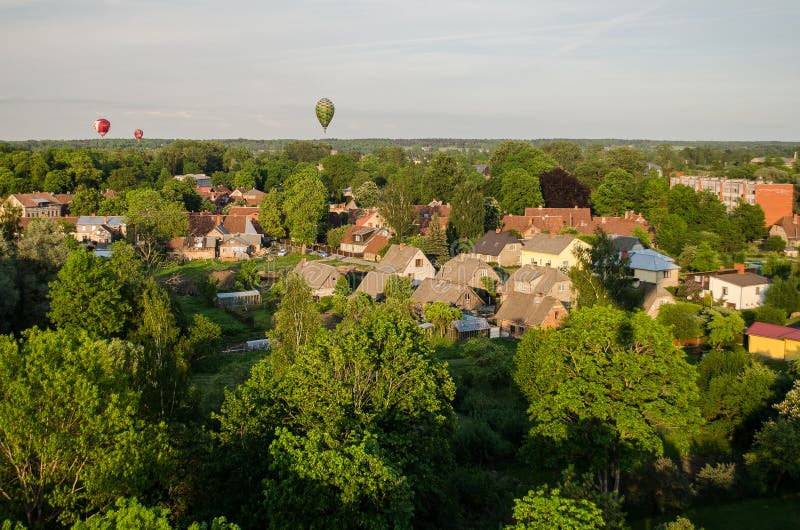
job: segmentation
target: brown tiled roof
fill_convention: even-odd
[[[517,282],[528,284],[535,283],[532,293],[538,293],[545,294],[549,293],[557,282],[569,281],[569,277],[560,270],[556,268],[543,266],[525,265],[513,273],[506,282],[508,292],[518,291]]]
[[[193,236],[204,236],[213,230],[216,226],[222,222],[222,216],[218,215],[202,214],[189,214],[189,234]]]
[[[13,196],[18,201],[26,208],[40,207],[41,203],[37,201],[46,201],[58,205],[62,204],[53,194],[42,192],[36,192],[32,193],[19,193],[10,195],[9,198]]]
[[[68,194],[54,194],[54,196],[59,203],[63,204],[68,205],[72,202],[73,198],[72,194],[66,193]]]
[[[639,214],[628,212],[624,217],[593,217],[592,222],[588,225],[575,228],[582,234],[593,234],[597,227],[600,227],[605,233],[626,236],[631,236],[636,227],[642,228],[645,232],[649,232],[650,227],[645,218]]]
[[[531,219],[532,225],[540,232],[559,233],[564,226],[569,226],[564,221],[563,217],[559,216],[551,216],[543,217],[533,216]]]
[[[326,285],[326,283],[333,284],[337,281],[341,275],[335,267],[314,261],[306,262],[302,261],[295,267],[294,272],[301,276],[311,289],[318,289]]]
[[[513,230],[517,232],[521,235],[525,235],[533,226],[532,217],[515,215],[505,215],[502,220],[503,226],[502,231],[508,231]]]
[[[380,235],[376,235],[371,239],[367,245],[364,250],[364,254],[372,254],[377,255],[389,242],[389,237]]]
[[[800,239],[800,215],[795,214],[793,215],[783,217],[775,224],[781,227],[784,231],[788,240],[793,241]]]
[[[534,208],[525,208],[524,215],[528,216],[543,217],[562,217],[563,223],[576,228],[582,225],[587,225],[591,223],[591,210],[588,208],[554,208],[536,207]]]
[[[240,216],[247,216],[257,220],[259,212],[259,208],[255,206],[232,206],[229,211],[229,215]]]
[[[355,291],[355,293],[360,293],[362,292],[368,295],[373,299],[377,299],[383,296],[385,284],[388,278],[391,274],[390,273],[373,270],[367,273]]]

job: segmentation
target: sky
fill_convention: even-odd
[[[313,105],[324,96],[337,106],[327,138],[615,138],[669,140],[800,140],[800,25],[800,0],[663,0],[548,0],[286,0],[0,0],[0,140],[91,138],[93,120],[102,116],[112,121],[108,138],[129,138],[138,127],[150,138],[183,138],[324,139]]]

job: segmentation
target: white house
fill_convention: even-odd
[[[769,284],[767,278],[753,273],[744,271],[744,266],[737,268],[737,274],[711,275],[709,279],[709,291],[715,300],[723,300],[727,306],[738,310],[759,307],[763,302],[764,293]]]
[[[420,282],[427,278],[433,278],[436,274],[435,268],[421,250],[415,247],[402,244],[397,245],[392,245],[380,262],[378,269],[379,272],[409,277],[416,282]]]

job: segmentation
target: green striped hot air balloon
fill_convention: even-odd
[[[325,132],[332,119],[334,114],[334,105],[332,101],[326,98],[322,98],[317,103],[315,109],[317,117]]]

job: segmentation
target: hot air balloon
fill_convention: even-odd
[[[141,140],[143,136],[143,131],[140,129],[136,129],[133,134],[135,139],[138,141],[136,142],[141,142]]]
[[[106,135],[110,129],[110,123],[107,119],[103,118],[98,118],[100,119],[95,120],[93,126],[97,133],[102,137]]]
[[[326,98],[322,98],[317,103],[315,108],[317,117],[325,132],[333,117],[334,113],[334,105],[332,101]]]

